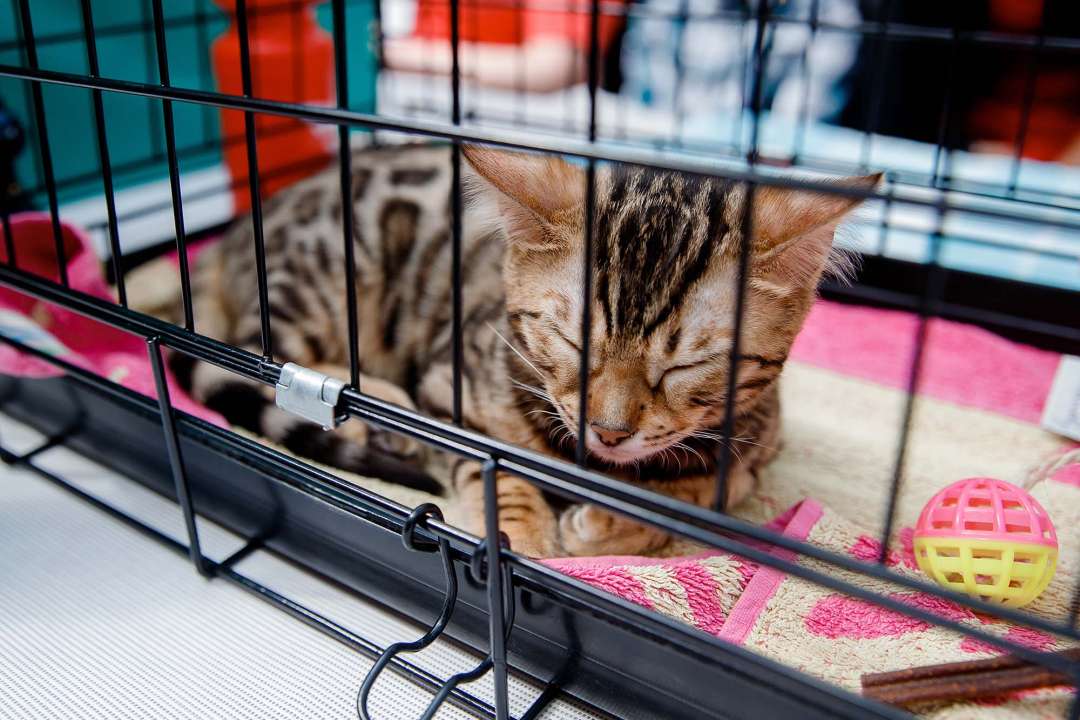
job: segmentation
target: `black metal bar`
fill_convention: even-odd
[[[375,53],[376,69],[376,78],[381,77],[385,67],[384,52],[385,37],[383,27],[383,21],[382,0],[371,0],[373,7],[373,22],[371,30],[373,34],[372,45]]]
[[[450,191],[451,209],[451,242],[452,321],[452,420],[455,425],[462,425],[462,378],[464,362],[462,335],[463,309],[462,238],[461,153],[460,143],[455,142],[451,154],[451,187]]]
[[[237,550],[216,564],[215,574],[219,568],[230,568],[235,566],[254,553],[264,548],[264,538],[260,537],[256,537],[249,540]]]
[[[3,232],[6,257],[6,264],[13,268],[18,268],[17,259],[13,233],[9,212],[5,209],[0,214],[0,228]]]
[[[460,684],[472,682],[483,676],[493,665],[489,656],[475,667],[470,670],[453,675],[442,685],[419,720],[432,720],[447,698]]]
[[[675,19],[674,50],[673,62],[675,77],[672,86],[672,111],[673,115],[671,141],[675,147],[681,147],[685,118],[685,111],[682,97],[686,71],[682,56],[682,51],[687,24],[689,20],[689,0],[679,0],[678,13]]]
[[[77,428],[67,428],[49,437],[44,441],[30,450],[17,455],[4,450],[3,462],[10,464],[26,464],[34,458],[39,455],[63,444],[73,433],[77,432]]]
[[[118,299],[122,307],[127,307],[127,299],[122,267],[122,258],[119,237],[111,163],[109,153],[103,104],[102,91],[94,88],[91,92],[95,116],[95,125],[108,223],[108,233],[110,249],[110,259],[116,283]],[[81,8],[90,77],[100,77],[98,58],[90,0],[81,0]]]
[[[744,115],[747,105],[747,74],[749,63],[745,37],[745,29],[751,17],[749,8],[750,2],[741,4],[739,25],[740,65],[739,76],[740,80],[739,95],[739,105],[734,120],[731,144],[735,149],[735,156],[742,155],[742,140]]]
[[[66,251],[59,216],[55,177],[49,140],[41,84],[31,82],[31,89],[42,169],[45,182],[56,255],[58,277],[65,288],[69,287]],[[38,70],[39,66],[30,10],[29,0],[19,0],[20,17],[27,61],[30,70]]]
[[[590,363],[593,295],[593,257],[595,249],[596,179],[596,163],[590,158],[586,170],[584,233],[582,259],[581,351],[579,365],[579,393],[576,459],[579,465],[585,466],[587,451],[588,415],[588,391]],[[589,25],[588,84],[589,110],[588,121],[588,143],[593,146],[597,139],[597,92],[599,80],[599,0],[592,0]]]
[[[619,493],[611,488],[594,492],[579,481],[567,482],[548,472],[530,470],[512,461],[500,461],[500,467],[543,486],[548,490],[584,502],[599,505],[618,513],[703,543],[761,565],[775,568],[782,572],[913,618],[990,643],[1024,659],[1065,672],[1071,672],[1072,663],[1057,656],[1039,652],[966,624],[944,618],[934,612],[916,608],[888,595],[884,595],[771,553],[758,546],[734,539],[731,535],[710,531],[693,523],[694,507],[681,502],[685,509],[680,515],[682,519],[644,509],[662,504],[638,498],[615,499]],[[960,605],[1029,627],[1038,627],[1043,621],[1030,613],[1016,612],[899,575],[872,564],[855,560],[850,570],[862,576],[885,577],[890,582],[953,601]],[[794,551],[803,555],[823,559],[834,554],[800,541],[795,541],[800,547]],[[1050,623],[1052,633],[1068,636],[1080,635],[1076,630]],[[723,528],[730,516],[710,512],[717,527]],[[839,555],[825,561],[838,566],[844,564]],[[787,544],[781,537],[765,541],[778,546]],[[746,536],[755,534],[747,527]]]
[[[741,211],[738,271],[736,279],[736,296],[733,334],[729,354],[727,386],[723,423],[721,433],[722,439],[718,452],[716,493],[712,507],[718,512],[724,512],[726,508],[730,473],[733,468],[733,443],[741,336],[745,313],[746,287],[748,280],[750,256],[752,252],[753,214],[756,186],[752,183],[747,183],[745,191],[745,203]],[[751,134],[747,158],[752,168],[758,160],[758,141],[765,62],[765,51],[764,38],[768,20],[768,0],[758,0],[756,29],[752,56],[753,78],[751,105]]]
[[[203,3],[197,2],[192,20],[195,28],[197,49],[196,56],[200,87],[211,90],[214,86],[213,74],[210,66],[211,46],[207,30],[208,20]],[[214,108],[203,105],[200,112],[201,124],[201,134],[204,143],[208,143],[213,135],[214,127]],[[170,21],[173,27],[178,26],[175,18]]]
[[[907,388],[904,413],[896,451],[885,518],[880,537],[879,563],[884,564],[887,559],[906,462],[909,441],[924,357],[927,332],[928,318],[937,313],[937,304],[944,291],[944,273],[938,262],[946,214],[943,204],[938,210],[937,226],[930,239],[927,281],[920,299],[919,315]],[[947,71],[946,89],[939,124],[933,168],[933,186],[938,187],[942,157],[946,147],[951,114],[952,99],[959,61],[959,39],[950,46]],[[954,37],[958,32],[954,24],[953,31]]]
[[[352,192],[352,160],[350,131],[347,125],[338,125],[340,183],[347,308],[347,332],[348,336],[350,384],[359,389],[360,381],[359,339],[354,228],[355,213]],[[335,73],[338,107],[347,110],[349,106],[347,35],[344,0],[333,0],[333,31],[335,50]]]
[[[894,0],[884,0],[881,9],[882,14],[878,31],[876,35],[875,56],[876,76],[880,81],[873,83],[873,88],[867,99],[869,115],[867,119],[868,123],[864,129],[860,165],[864,173],[869,167],[871,148],[872,136],[878,129],[880,122],[880,118],[889,62],[888,50],[891,46],[889,39],[888,28]]]
[[[879,228],[879,236],[876,250],[876,254],[880,255],[884,255],[886,250],[888,235],[891,228],[889,217],[892,207],[892,200],[895,186],[895,182],[891,172],[886,172],[883,179],[887,194],[883,204],[883,208],[882,217]]]
[[[1042,3],[1039,8],[1040,15],[1038,35],[1039,41],[1031,51],[1028,58],[1028,64],[1020,116],[1016,137],[1014,143],[1014,155],[1009,175],[1008,190],[1009,195],[1015,194],[1018,185],[1025,142],[1029,127],[1031,111],[1034,104],[1042,42],[1046,33],[1046,4]]]
[[[504,604],[504,584],[503,573],[509,571],[503,568],[502,548],[500,542],[496,480],[497,464],[494,460],[489,460],[482,467],[484,492],[487,571],[486,585],[489,610],[489,627],[490,649],[494,673],[494,703],[497,720],[509,720],[507,674],[506,641],[509,632]]]
[[[1080,261],[1080,251],[1072,253],[1049,249],[1036,249],[1024,244],[1023,240],[1014,243],[1007,240],[992,240],[949,233],[948,241],[953,244],[960,243],[996,249],[1013,249],[1036,255],[1042,258],[1063,260],[1067,262]],[[274,179],[296,171],[316,170],[323,167],[323,161],[319,159],[307,159],[277,167],[262,174],[264,180]],[[188,195],[188,202],[213,197],[240,188],[247,183],[243,180],[230,180],[224,184],[207,187]],[[141,207],[120,215],[119,220],[128,220],[147,216],[154,213],[171,208],[171,200],[166,200]],[[888,181],[883,184],[883,203],[890,205],[895,199],[896,175],[895,171],[887,171]],[[893,223],[888,227],[894,230],[922,233],[922,229],[913,225]],[[89,224],[88,229],[101,228],[101,224]]]
[[[450,200],[451,213],[452,347],[452,419],[455,425],[462,425],[462,377],[464,360],[462,331],[463,313],[462,238],[461,153],[460,142],[454,141],[451,155],[451,177]],[[461,120],[460,78],[460,2],[450,1],[451,78],[451,122],[454,127],[459,127]]]
[[[255,249],[259,303],[261,342],[264,359],[273,359],[264,239],[263,232],[255,118],[252,109],[247,109],[244,114],[249,188],[252,224]],[[239,37],[242,84],[243,95],[249,100],[253,100],[252,79],[246,0],[236,0],[236,19]]]
[[[466,132],[441,122],[399,119],[390,121],[375,115],[331,108],[288,103],[173,87],[163,88],[142,83],[104,78],[89,78],[80,75],[0,64],[0,75],[69,86],[95,88],[138,96],[162,98],[281,116],[301,118],[312,122],[347,123],[372,129],[381,129],[452,141],[473,142],[513,149],[553,153],[576,158],[645,165],[660,169],[754,183],[763,186],[819,192],[864,200],[885,198],[879,191],[824,185],[820,181],[761,172],[756,169],[741,169],[709,159],[655,149],[582,142],[569,138],[553,139],[527,131],[470,129]],[[1034,221],[1041,226],[1080,231],[1080,222],[1051,217],[1030,218],[1017,212],[947,201],[946,210],[1011,221]],[[914,206],[938,208],[941,203],[937,200],[906,194],[894,197],[895,202]]]
[[[179,444],[160,345],[160,339],[156,337],[147,340],[148,352],[153,371],[157,396],[169,459],[175,485],[177,500],[182,510],[188,537],[189,556],[198,573],[207,578],[212,577],[212,569],[208,564],[201,550],[196,519]]]
[[[472,682],[481,677],[494,667],[494,645],[492,650],[481,662],[471,669],[451,676],[438,691],[422,715],[420,720],[432,720],[448,696],[459,684]],[[497,624],[506,630],[502,640],[504,647],[514,623],[515,607],[511,582],[508,580],[496,586],[494,592],[505,595],[499,601],[505,609],[505,614],[497,620],[492,619],[491,624],[493,628]],[[488,536],[475,549],[470,563],[474,569],[479,567],[481,558],[488,553],[487,547],[494,543],[498,548],[500,542],[500,538]],[[496,675],[496,720],[507,720],[505,701],[501,707],[505,714],[500,714],[499,680]],[[490,589],[490,576],[497,571],[490,565],[488,571],[488,586]],[[502,682],[504,700],[505,698],[505,676]],[[486,502],[486,506],[492,506],[492,502]],[[494,465],[492,460],[487,461]]]
[[[919,315],[907,387],[903,418],[896,451],[885,518],[880,537],[879,563],[884,564],[887,560],[892,532],[895,524],[895,516],[902,484],[912,423],[924,358],[929,316],[937,314],[937,305],[944,290],[944,271],[938,263],[942,229],[944,225],[945,214],[943,210],[939,215],[935,234],[931,237],[929,267],[926,285],[920,299]]]
[[[802,84],[802,94],[796,122],[796,129],[792,153],[792,163],[797,165],[805,142],[805,138],[809,117],[809,103],[811,79],[809,57],[811,49],[817,37],[819,22],[820,0],[812,0],[809,21],[809,36],[800,56],[800,73]]]
[[[149,85],[155,81],[154,72],[156,36],[156,27],[162,23],[153,22],[147,15],[145,3],[139,3],[139,15],[142,28],[139,32],[143,43],[144,59],[146,63],[146,71],[145,80]],[[162,129],[156,121],[153,103],[147,102],[147,127],[151,143],[152,155],[160,157],[163,150],[163,142]],[[94,33],[95,37],[101,37],[100,28],[95,28]],[[146,31],[148,26],[154,28],[154,33]]]
[[[583,467],[586,463],[587,451],[588,415],[588,391],[590,368],[594,252],[595,240],[595,216],[596,172],[595,161],[590,160],[586,169],[585,206],[585,220],[583,244],[583,254],[581,328],[580,344],[581,348],[579,363],[579,393],[576,456],[577,463]]]
[[[942,161],[947,153],[952,153],[948,146],[951,121],[953,99],[960,61],[959,52],[960,42],[958,29],[954,23],[953,29],[954,42],[949,45],[949,52],[946,69],[945,92],[940,115],[933,163],[931,187],[937,188],[947,186],[950,181],[948,171],[942,172],[943,166],[949,164]]]
[[[194,330],[192,294],[183,208],[182,193],[177,155],[172,100],[162,99],[162,106],[165,137],[176,245],[180,272],[181,292],[185,328],[190,331]],[[162,0],[153,0],[153,12],[159,80],[162,86],[170,86],[167,47]]]
[[[449,542],[444,538],[440,538],[437,546],[444,572],[446,593],[439,615],[425,634],[416,640],[412,641],[395,643],[387,647],[378,657],[365,676],[357,695],[356,704],[357,714],[361,720],[373,720],[368,709],[368,698],[375,683],[387,665],[396,660],[398,656],[404,653],[416,653],[431,645],[442,635],[452,616],[457,603],[458,583],[451,556]],[[402,539],[407,549],[418,551],[413,535],[419,522],[428,518],[442,519],[442,514],[437,506],[429,503],[419,506],[411,512],[402,529]]]

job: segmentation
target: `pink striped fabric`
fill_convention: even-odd
[[[990,411],[1032,423],[1038,423],[1060,359],[1059,354],[1015,343],[977,327],[935,318],[929,322],[925,352],[918,391],[933,398]],[[906,388],[909,377],[918,319],[910,313],[819,301],[812,310],[792,349],[791,357],[800,362],[897,388]]]

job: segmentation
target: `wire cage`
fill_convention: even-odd
[[[1069,3],[1045,1],[1017,27],[1004,30],[962,8],[932,18],[903,3],[832,0],[698,3],[431,0],[417,5],[428,36],[403,69],[398,0],[139,2],[7,0],[0,8],[0,96],[10,112],[13,173],[3,198],[3,287],[145,341],[154,387],[139,393],[10,332],[0,335],[5,346],[59,369],[62,379],[3,378],[3,411],[44,431],[50,439],[27,453],[2,452],[5,462],[28,467],[188,557],[202,576],[236,584],[378,662],[357,688],[360,717],[378,674],[387,667],[434,693],[425,718],[446,701],[478,717],[508,718],[507,674],[520,673],[542,681],[546,689],[521,718],[537,718],[552,698],[567,694],[621,717],[901,717],[905,713],[611,595],[489,540],[500,536],[495,494],[497,473],[518,476],[557,496],[590,504],[926,624],[946,628],[1056,672],[1062,685],[1080,686],[1080,664],[1074,656],[1044,652],[851,580],[876,580],[1072,642],[1079,640],[1080,585],[1064,618],[988,604],[898,572],[889,563],[932,318],[952,318],[1056,353],[1080,351],[1076,293],[1080,288],[1080,174],[1065,163],[1046,162],[1044,141],[1078,130],[1076,106],[1063,131],[1047,130],[1039,108],[1047,75],[1077,73],[1080,19]],[[752,197],[760,188],[786,188],[867,200],[847,241],[862,261],[855,283],[825,282],[821,293],[830,300],[913,312],[911,351],[879,537],[867,562],[738,518],[723,507],[697,507],[589,469],[581,413],[575,463],[540,454],[463,426],[462,143],[562,155],[585,168],[582,328],[591,328],[598,167],[616,162],[725,179],[746,187],[729,367],[738,363],[749,272]],[[178,353],[275,388],[299,371],[276,348],[267,291],[263,206],[275,191],[316,170],[339,164],[341,198],[353,198],[353,149],[398,142],[404,137],[445,143],[451,147],[452,422],[443,422],[364,393],[351,212],[342,214],[350,378],[345,377],[330,420],[367,422],[483,465],[486,541],[449,525],[436,505],[404,506],[304,461],[182,411],[170,400],[164,353]],[[196,333],[189,248],[250,208],[258,276],[261,354]],[[282,554],[431,626],[427,635],[382,648],[244,574],[235,564],[263,549]],[[189,537],[183,545],[49,472],[37,457],[57,445],[67,445],[178,501]],[[535,92],[523,61],[494,88],[479,81],[466,48],[502,32],[520,41],[529,12],[566,25],[578,51],[560,71],[559,93]],[[1006,112],[997,156],[973,152],[960,119],[992,111],[972,100],[983,69],[1006,58],[1017,67],[1018,106]],[[177,250],[183,321],[173,324],[130,309],[125,277],[138,264],[171,248]],[[62,221],[84,225],[117,290],[114,303],[73,288],[67,260],[72,248]],[[475,670],[445,679],[430,677],[405,658],[445,633],[485,653]],[[38,206],[48,210],[55,274],[27,269],[14,230],[20,211]],[[218,562],[203,555],[195,517],[211,518],[249,538],[241,550]],[[847,59],[849,98],[839,110],[815,78],[839,54]],[[867,191],[830,185],[826,175],[885,170],[884,184]],[[283,60],[268,65],[259,38],[283,18]],[[718,443],[717,497],[721,499],[735,458],[729,442]],[[579,392],[584,407],[589,383],[590,333],[582,332]],[[491,703],[461,686],[489,672],[495,680]],[[736,415],[730,403],[717,432],[731,439]],[[916,129],[896,142],[903,112]],[[705,118],[692,110],[711,103],[723,111]]]

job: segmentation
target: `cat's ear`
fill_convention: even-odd
[[[462,146],[463,153],[475,172],[504,196],[547,222],[556,222],[583,203],[585,185],[585,175],[582,169],[556,156],[543,154],[514,152],[467,144]]]
[[[758,186],[753,195],[752,222],[755,274],[780,274],[793,281],[816,284],[829,262],[835,229],[848,213],[862,202],[862,198],[830,193],[819,193],[768,186]],[[875,189],[881,179],[882,173],[872,175],[842,178],[829,182],[838,188],[864,191]]]

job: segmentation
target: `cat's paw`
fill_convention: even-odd
[[[337,427],[334,431],[352,443],[361,448],[370,448],[408,463],[421,466],[425,458],[425,446],[420,442],[404,435],[368,425],[360,420],[353,418]]]
[[[569,507],[559,518],[561,544],[567,553],[577,556],[620,554],[640,554],[658,549],[670,540],[670,536],[656,528],[639,523],[592,505],[583,505]]]
[[[516,553],[534,559],[546,559],[563,556],[565,553],[555,538],[541,533],[533,533],[518,531],[513,531],[509,529],[504,530],[510,541],[510,549]]]
[[[756,472],[741,464],[734,467],[728,477],[725,508],[731,509],[742,503],[754,490],[759,485]]]
[[[403,434],[372,428],[369,431],[369,442],[372,447],[383,452],[419,466],[423,465],[426,455],[426,447],[420,442]]]

